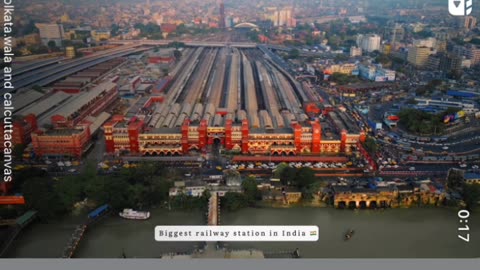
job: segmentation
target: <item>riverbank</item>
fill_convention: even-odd
[[[229,249],[260,249],[266,252],[291,251],[298,247],[303,258],[345,258],[356,257],[360,258],[387,257],[399,258],[412,257],[424,258],[461,257],[475,257],[480,255],[480,241],[466,243],[457,237],[458,223],[457,211],[453,209],[432,208],[390,209],[383,211],[370,210],[342,211],[331,208],[305,207],[279,208],[263,207],[261,208],[246,208],[231,212],[222,211],[221,216],[221,225],[317,225],[320,229],[320,238],[318,242],[302,243],[289,242],[275,243],[262,242],[226,243]],[[158,258],[161,254],[169,252],[190,252],[201,243],[177,242],[155,242],[153,234],[156,225],[199,225],[205,223],[205,214],[201,211],[191,211],[171,210],[158,208],[151,210],[152,218],[145,221],[126,220],[114,215],[108,216],[88,230],[78,249],[75,258],[119,258],[123,251],[128,258]],[[78,217],[68,217],[56,223],[34,223],[20,236],[9,252],[8,256],[18,258],[59,258],[66,242],[77,224]],[[480,211],[470,214],[469,222],[471,239],[480,234]],[[348,243],[343,240],[344,232],[350,228],[356,229],[355,235]]]

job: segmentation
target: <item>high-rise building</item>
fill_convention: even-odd
[[[361,56],[362,54],[362,49],[358,47],[354,46],[353,45],[350,49],[350,57],[352,57]]]
[[[292,9],[291,7],[287,7],[282,9],[279,11],[279,23],[278,21],[279,26],[284,26],[291,27],[292,25],[291,20],[292,22]]]
[[[409,48],[407,58],[408,62],[417,67],[426,67],[428,63],[429,56],[432,52],[431,48],[429,48],[424,46],[416,47],[418,46],[413,46]]]
[[[435,34],[434,34],[436,39],[439,40],[446,40],[450,38],[449,35],[450,34],[446,31],[441,31],[439,32],[435,32]]]
[[[435,55],[430,55],[427,62],[426,67],[427,69],[432,70],[438,70],[440,65],[441,57],[441,56],[437,54]]]
[[[469,59],[471,60],[471,66],[474,66],[480,64],[480,48],[476,46],[470,45],[472,46],[467,47],[466,54],[465,56]]]
[[[394,51],[396,48],[396,44],[398,40],[403,40],[405,35],[405,31],[403,27],[400,25],[396,23],[395,24],[393,28],[394,29],[390,28],[389,35],[390,33],[391,47]]]
[[[358,35],[357,38],[357,46],[359,46],[363,51],[372,52],[376,50],[380,50],[381,37],[379,35],[375,34],[371,34],[367,35]]]
[[[463,56],[471,60],[471,66],[474,66],[480,64],[480,48],[474,45],[463,46],[457,45],[453,47],[453,53],[458,56]]]
[[[464,27],[469,30],[470,30],[476,27],[477,21],[475,17],[471,16],[466,16],[465,18]]]
[[[417,47],[422,47],[435,48],[436,46],[436,39],[432,37],[428,37],[430,38],[415,40],[413,41],[413,45]]]
[[[265,19],[271,20],[272,21],[274,26],[277,27],[282,26],[291,27],[295,27],[296,23],[294,18],[293,17],[293,7],[285,7],[281,9],[275,8],[269,7],[271,8],[266,8]]]
[[[460,70],[462,67],[462,62],[464,58],[460,56],[452,54],[446,55],[448,54],[443,54],[440,58],[439,69],[445,72],[448,72],[454,70]]]
[[[40,23],[35,24],[35,25],[39,30],[42,43],[47,46],[49,41],[54,41],[57,47],[63,46],[62,45],[62,41],[64,38],[64,31],[63,26],[62,24]]]
[[[445,52],[447,49],[447,41],[445,40],[437,40],[435,48],[437,52]]]
[[[225,18],[224,1],[222,0],[220,0],[219,9],[220,14],[218,15],[220,15],[219,22],[219,28],[223,29],[224,27],[225,29]]]

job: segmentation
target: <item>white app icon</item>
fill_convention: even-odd
[[[472,10],[472,4],[473,0],[449,0],[448,9],[450,14],[454,16],[465,16],[471,14]]]

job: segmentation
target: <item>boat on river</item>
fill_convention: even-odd
[[[345,240],[350,240],[352,237],[354,233],[354,231],[355,230],[351,229],[345,234]]]
[[[150,216],[150,212],[146,211],[136,211],[132,209],[123,209],[123,211],[119,213],[119,216],[126,219],[145,220],[149,218]]]

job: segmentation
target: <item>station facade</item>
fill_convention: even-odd
[[[229,151],[238,152],[244,154],[282,156],[308,154],[329,154],[348,153],[367,137],[363,131],[357,134],[348,134],[346,130],[342,130],[338,139],[323,139],[321,122],[315,121],[309,121],[301,123],[293,122],[290,128],[274,129],[261,129],[251,128],[247,119],[237,122],[227,119],[224,126],[208,126],[206,120],[202,120],[198,123],[192,123],[189,119],[185,119],[181,128],[150,130],[145,125],[144,121],[137,117],[128,120],[118,115],[104,125],[107,153],[127,153],[132,155],[151,156],[174,156],[185,155],[192,151],[205,152],[208,146],[218,145]]]

